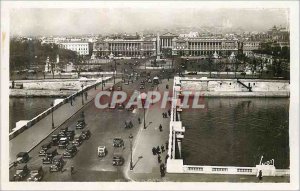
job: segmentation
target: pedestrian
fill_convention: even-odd
[[[74,172],[74,166],[71,166],[71,174],[75,173]]]
[[[153,155],[156,155],[156,148],[154,147],[153,146],[152,151]]]
[[[262,170],[260,170],[258,176],[259,180],[261,181],[263,177],[262,172]]]
[[[168,150],[168,145],[169,147],[168,142],[167,140],[165,144],[166,146],[166,150]]]
[[[162,156],[158,155],[158,163],[161,163],[161,157]]]
[[[89,93],[85,92],[85,98],[87,101],[88,94]]]
[[[128,128],[128,125],[126,121],[125,122],[125,128]]]
[[[168,113],[168,115],[171,116],[171,110],[169,108]]]
[[[168,83],[166,86],[166,89],[168,89],[169,85],[168,87]]]
[[[169,157],[168,153],[165,158],[165,162],[166,164]]]
[[[163,118],[165,118],[164,113],[162,113]]]
[[[73,98],[71,96],[70,103],[72,107],[73,105],[72,100]]]
[[[159,129],[161,133],[162,131],[162,125],[160,123]]]
[[[139,116],[138,119],[138,123],[141,124],[141,120]]]
[[[165,118],[168,118],[168,115],[166,111],[165,114]]]
[[[157,145],[156,152],[158,155],[161,154],[160,149],[159,145],[158,147]]]
[[[162,153],[165,151],[163,144],[161,147]]]
[[[132,128],[133,126],[133,124],[131,120],[129,123],[129,127]]]

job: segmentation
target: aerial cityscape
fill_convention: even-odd
[[[156,9],[152,8],[46,9],[39,8],[13,9],[10,13],[9,63],[9,181],[76,182],[207,182],[290,183],[290,139],[289,135],[290,87],[290,26],[288,9],[215,8],[206,10],[202,8],[168,8],[163,6]]]

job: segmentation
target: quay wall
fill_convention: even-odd
[[[248,79],[220,79],[198,78],[181,78],[179,79],[181,86],[181,91],[191,91],[193,92],[200,91],[203,96],[212,97],[290,97],[290,85],[289,81],[285,80],[270,80]],[[251,92],[244,86],[251,87]]]
[[[9,96],[12,97],[66,97],[76,92],[78,90],[40,90],[22,89],[10,89],[10,93]]]
[[[84,92],[85,91],[95,87],[96,86],[102,83],[102,80],[96,80],[94,84],[88,85],[83,87],[83,90],[80,90],[67,97],[62,101],[54,106],[49,108],[43,112],[27,122],[27,123],[22,126],[13,129],[13,130],[9,135],[9,140],[13,139],[15,137],[21,133],[25,130],[31,127],[39,121],[45,117],[53,111],[57,109],[64,104],[69,102],[69,100],[73,99],[74,95],[75,96],[81,95],[82,91]],[[105,77],[103,80],[103,82],[105,82],[111,79],[113,77]]]

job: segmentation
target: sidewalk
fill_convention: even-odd
[[[20,134],[14,138],[9,142],[9,164],[16,160],[16,155],[20,152],[29,151],[52,132],[53,132],[52,125],[52,118],[51,114],[50,114]],[[54,111],[53,114],[55,129],[61,125],[68,119],[81,109],[83,107],[81,95],[78,95],[73,102],[73,106],[71,106],[70,102],[63,105]],[[84,96],[84,104],[85,104],[94,99],[95,95],[101,90],[101,85],[102,84],[98,85],[96,90],[93,88],[87,91],[88,94],[87,101]],[[112,80],[114,79],[110,79],[106,84],[105,89],[106,89],[113,85]],[[116,79],[116,84],[121,80]]]
[[[163,109],[160,108],[160,103],[156,103],[149,108],[146,113],[146,124],[147,128],[145,130],[143,126],[143,120],[141,126],[140,124],[140,129],[136,138],[134,138],[133,149],[133,165],[134,167],[132,171],[130,171],[130,158],[128,161],[125,171],[127,178],[133,181],[161,181],[160,172],[160,164],[165,162],[165,158],[167,154],[166,147],[166,141],[168,140],[169,130],[169,118],[163,118],[162,115],[163,112],[167,112],[170,106],[171,105],[167,104],[167,108]],[[158,155],[153,155],[152,150],[153,147],[161,146],[164,145],[165,151],[160,154],[161,158],[161,163],[158,163]],[[168,81],[164,80],[159,86],[159,91],[165,91],[166,84],[170,85],[169,86],[169,90],[172,90],[173,80]],[[160,133],[159,127],[160,123],[164,129]]]

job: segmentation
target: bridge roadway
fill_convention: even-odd
[[[116,167],[112,166],[112,162],[113,150],[112,141],[114,137],[122,137],[125,143],[125,146],[122,152],[127,164],[130,152],[129,134],[131,134],[136,137],[140,125],[138,125],[138,116],[143,120],[143,112],[138,110],[131,112],[125,110],[109,109],[100,109],[96,108],[93,99],[97,92],[101,90],[101,84],[96,90],[92,89],[88,92],[88,101],[91,101],[82,108],[81,97],[78,96],[72,106],[68,104],[54,112],[54,119],[62,122],[70,116],[72,117],[53,132],[56,133],[62,128],[67,126],[71,129],[75,129],[76,123],[81,115],[81,111],[84,111],[87,125],[86,129],[90,130],[92,135],[89,140],[84,141],[82,145],[78,147],[79,151],[72,159],[65,159],[66,164],[65,164],[63,173],[49,173],[48,169],[50,165],[43,165],[43,168],[46,173],[43,181],[127,181],[123,174],[125,165],[121,167]],[[31,147],[25,144],[30,143],[31,146],[38,143],[36,140],[37,136],[40,139],[47,136],[46,133],[39,134],[39,132],[44,132],[46,127],[47,128],[49,136],[35,147],[29,154],[31,158],[28,163],[28,166],[35,165],[42,165],[42,157],[37,156],[39,151],[40,151],[41,145],[51,140],[51,114],[37,124],[35,129],[27,129],[20,135],[20,139],[12,139],[10,143],[10,157],[11,161],[14,161],[18,152],[27,150]],[[140,79],[128,85],[122,84],[122,89],[130,95],[136,90],[139,90]],[[101,159],[97,157],[97,147],[100,145],[105,145],[108,150],[108,154],[105,158]],[[125,120],[132,120],[134,127],[131,129],[124,129]],[[16,171],[15,167],[10,169],[10,181]],[[73,165],[75,169],[75,173],[71,176],[70,169]],[[146,83],[145,90],[150,89],[150,84]],[[59,148],[57,153],[61,154],[65,151]],[[105,86],[108,87],[112,85],[111,81]],[[79,130],[75,130],[76,134],[80,132]],[[69,112],[76,113],[73,115],[69,113]]]

